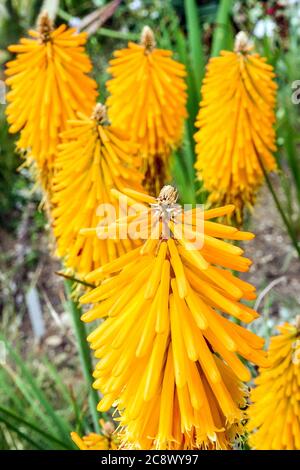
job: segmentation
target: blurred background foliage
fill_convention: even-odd
[[[100,98],[103,102],[106,97],[107,64],[114,50],[125,46],[128,40],[138,40],[142,27],[147,24],[154,30],[159,47],[173,50],[176,58],[185,63],[188,71],[188,118],[185,125],[183,146],[174,153],[172,173],[184,203],[204,202],[206,196],[195,179],[193,164],[195,160],[193,137],[195,117],[198,111],[201,83],[209,56],[217,56],[221,49],[232,49],[235,34],[242,29],[250,34],[258,50],[275,68],[279,89],[277,107],[277,135],[279,171],[270,180],[296,236],[300,236],[300,160],[299,156],[300,134],[300,105],[291,98],[300,86],[300,56],[299,52],[300,32],[300,5],[298,0],[275,1],[195,0],[127,0],[110,2],[103,0],[45,0],[0,0],[0,79],[4,79],[5,62],[10,59],[7,46],[18,41],[35,22],[40,11],[46,8],[58,24],[65,22],[73,26],[85,25],[89,32],[88,51],[94,65],[93,74],[99,84]],[[0,105],[0,344],[0,362],[0,449],[73,449],[69,436],[70,430],[76,430],[81,434],[95,429],[95,417],[89,405],[88,385],[83,379],[80,361],[86,352],[78,350],[67,305],[63,282],[54,273],[60,269],[59,261],[52,256],[54,250],[47,219],[40,205],[41,194],[34,184],[29,171],[21,167],[22,158],[14,152],[14,138],[9,134],[4,114],[5,105]],[[260,295],[257,306],[262,315],[253,327],[258,333],[268,338],[278,320],[291,320],[299,310],[300,283],[299,264],[270,197],[263,189],[253,214],[244,224],[258,235],[246,252],[254,261],[254,266],[247,278],[255,284]],[[35,332],[34,321],[27,312],[31,309],[27,293],[32,289],[37,293],[44,329],[42,335]]]

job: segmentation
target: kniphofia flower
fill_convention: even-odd
[[[270,367],[266,369],[260,369],[258,376],[255,380],[256,386],[251,393],[252,404],[249,409],[249,430],[253,432],[250,437],[250,444],[254,449],[263,450],[300,450],[300,317],[298,317],[295,325],[286,323],[278,327],[280,334],[272,337],[269,348],[269,357]]]
[[[95,227],[101,222],[102,218],[110,216],[106,211],[106,206],[102,206],[104,210],[101,214],[101,204],[112,205],[112,209],[118,209],[116,201],[111,195],[110,188],[116,188],[122,192],[123,187],[130,187],[134,189],[141,189],[142,174],[136,169],[140,164],[140,159],[136,154],[136,147],[128,141],[123,132],[114,128],[106,122],[106,108],[98,102],[90,118],[78,112],[78,118],[69,122],[69,129],[62,133],[55,165],[56,172],[53,181],[53,193],[52,202],[54,207],[52,211],[54,231],[57,240],[58,254],[65,259],[66,266],[75,269],[78,273],[85,274],[120,255],[133,245],[129,240],[99,240],[96,236],[87,238],[82,236],[79,232],[82,227]]]
[[[250,380],[250,373],[238,355],[264,367],[266,363],[262,339],[225,317],[229,315],[248,324],[259,315],[239,300],[255,298],[255,290],[252,285],[235,277],[228,269],[245,272],[252,262],[243,256],[243,249],[222,240],[250,240],[254,235],[212,220],[232,213],[234,207],[230,205],[206,211],[199,207],[183,213],[176,202],[177,191],[168,185],[162,190],[158,199],[130,190],[125,190],[130,208],[137,200],[136,219],[129,215],[127,222],[141,224],[140,238],[145,240],[143,245],[90,273],[85,279],[99,285],[81,298],[81,303],[92,303],[93,307],[83,315],[82,320],[87,322],[102,318],[106,319],[87,337],[98,361],[94,374],[95,380],[94,387],[104,395],[97,409],[104,411],[114,405],[120,413],[120,425],[123,430],[123,442],[127,447],[168,449],[197,448],[228,448],[243,418],[244,394],[241,382]],[[124,218],[105,228],[102,233],[110,233],[116,226],[123,227],[126,221]],[[117,191],[112,191],[117,198],[121,196]]]
[[[263,180],[262,164],[267,172],[274,170],[277,166],[272,153],[276,150],[274,129],[275,115],[274,111],[276,90],[273,67],[266,63],[266,59],[253,51],[244,32],[237,34],[234,52],[222,51],[220,57],[211,58],[208,65],[202,88],[202,99],[196,125],[200,129],[195,135],[197,159],[196,168],[206,190],[210,193],[209,200],[212,204],[218,205],[234,203],[236,210],[235,216],[239,223],[242,219],[243,207],[253,205],[257,191]]]
[[[11,90],[7,95],[8,106],[6,111],[11,133],[21,133],[17,145],[18,149],[27,152],[28,161],[36,161],[43,185],[48,188],[60,133],[66,129],[68,119],[74,119],[78,110],[90,113],[96,100],[96,82],[87,75],[91,70],[92,66],[88,57],[83,49],[87,39],[86,33],[77,33],[75,28],[68,28],[64,24],[55,29],[46,12],[39,16],[37,30],[28,31],[30,38],[22,38],[18,44],[9,46],[9,51],[17,54],[15,59],[7,63],[6,75],[8,76],[6,83],[10,86]]]
[[[143,159],[144,184],[152,194],[157,195],[161,187],[168,177],[170,156],[172,149],[180,144],[183,128],[183,122],[186,115],[186,86],[184,80],[186,73],[184,66],[173,59],[171,51],[156,48],[155,40],[152,30],[146,26],[142,32],[140,45],[129,41],[127,48],[114,52],[114,59],[110,61],[109,71],[113,78],[106,83],[110,95],[107,101],[109,116],[113,124],[128,133],[133,141],[140,145],[140,153]]]
[[[119,446],[119,442],[118,437],[114,432],[114,425],[110,422],[106,422],[103,420],[99,420],[102,427],[102,434],[91,433],[81,438],[79,436],[76,432],[71,432],[71,437],[73,441],[77,446],[81,450],[117,450]]]

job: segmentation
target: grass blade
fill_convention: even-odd
[[[99,414],[97,411],[97,407],[99,400],[99,396],[96,390],[92,387],[93,381],[92,373],[93,371],[93,367],[89,347],[86,339],[87,335],[85,324],[80,319],[82,312],[80,307],[72,298],[72,284],[69,280],[65,280],[65,286],[67,294],[69,310],[72,318],[75,334],[77,341],[77,345],[82,367],[84,377],[89,389],[89,401],[90,411],[93,421],[95,432],[100,432],[99,418]]]
[[[1,420],[9,430],[14,431],[20,438],[25,440],[26,441],[36,449],[39,450],[47,450],[26,434],[24,433],[17,427],[12,424],[4,418],[1,418]]]
[[[59,391],[64,399],[68,404],[72,405],[72,400],[71,396],[70,391],[66,385],[65,385],[56,368],[53,364],[48,361],[47,357],[43,358],[43,362],[49,373],[49,375],[55,383],[58,391]]]
[[[23,359],[18,355],[12,347],[5,339],[1,334],[0,337],[4,342],[11,358],[14,360],[19,367],[21,372],[22,378],[18,378],[30,388],[31,393],[35,398],[41,405],[46,413],[51,419],[54,425],[56,426],[59,433],[63,439],[69,434],[70,430],[68,423],[61,419],[59,415],[55,411],[46,396],[37,383],[34,377],[28,368],[24,363]]]
[[[205,60],[203,48],[202,34],[198,17],[199,16],[197,6],[195,0],[185,0],[184,4],[186,19],[188,34],[188,39],[190,55],[191,62],[195,84],[199,94],[200,92],[201,84],[204,73],[205,64]],[[199,95],[198,98],[199,101]]]
[[[41,436],[54,443],[55,443],[65,450],[69,450],[73,449],[73,447],[70,441],[70,446],[66,445],[66,443],[61,441],[55,437],[38,427],[34,424],[26,420],[12,412],[0,406],[0,420],[2,420],[1,414],[4,414],[6,416],[6,420],[9,421],[9,417],[10,418],[14,420],[18,422],[16,423],[21,423],[32,430],[36,432]]]
[[[233,4],[233,0],[221,0],[220,3],[217,14],[215,32],[214,30],[213,38],[211,54],[211,57],[218,56],[221,50],[227,48],[230,40],[230,33],[232,36],[232,29],[230,26],[230,15]]]

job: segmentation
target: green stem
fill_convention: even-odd
[[[283,221],[285,225],[293,245],[300,259],[300,249],[295,232],[287,217],[286,216],[284,211],[274,189],[271,181],[262,161],[259,155],[257,153],[258,160],[260,165],[269,190],[273,198],[274,202]]]
[[[65,287],[68,299],[69,308],[73,323],[80,359],[85,380],[89,388],[89,405],[91,414],[96,432],[100,433],[99,416],[97,411],[97,407],[99,400],[98,392],[92,387],[93,381],[92,373],[93,369],[90,352],[86,339],[87,335],[85,324],[80,319],[82,312],[80,306],[72,298],[72,282],[69,280],[65,280]]]
[[[57,15],[63,19],[64,20],[68,22],[74,17],[70,14],[71,13],[66,12],[60,8],[57,11]]]
[[[110,29],[101,27],[97,29],[97,34],[108,37],[122,40],[131,41],[137,41],[140,39],[140,35],[132,33],[125,33],[118,31],[114,31]]]
[[[110,29],[101,27],[97,29],[96,33],[100,35],[116,39],[124,40],[129,41],[137,41],[139,40],[139,36],[138,34],[121,32],[119,31],[114,31]],[[67,12],[61,9],[58,9],[57,14],[60,17],[65,21],[68,22],[73,18],[73,16]]]
[[[205,62],[204,53],[202,45],[202,35],[198,17],[198,13],[197,6],[195,0],[185,0],[184,5],[187,25],[188,33],[188,41],[189,45],[191,62],[198,96],[198,100],[199,102],[199,97],[202,79],[204,74]]]
[[[187,119],[192,133],[195,131],[194,125],[198,111],[199,107],[200,95],[200,88],[198,89],[196,84],[191,62],[188,54],[187,47],[187,43],[182,31],[178,30],[176,37],[176,46],[177,52],[179,56],[180,61],[185,65],[187,71],[187,75],[186,79],[188,88],[188,97],[187,101],[188,117]]]
[[[62,272],[58,271],[56,271],[55,274],[62,277],[68,280],[73,282],[71,283],[78,283],[87,287],[94,288],[96,287],[96,285],[89,283],[74,276],[70,276]]]
[[[212,57],[218,56],[220,51],[224,48],[226,48],[226,44],[228,44],[228,36],[230,33],[229,21],[233,2],[232,0],[221,0],[220,5],[218,9],[216,21],[216,25],[213,37],[212,49],[211,54]]]

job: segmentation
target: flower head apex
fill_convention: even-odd
[[[156,43],[153,31],[152,30],[149,26],[144,26],[144,27],[141,34],[141,43],[145,48],[145,52],[147,53],[151,53],[156,46]]]
[[[178,198],[178,193],[177,189],[170,185],[165,185],[161,190],[159,195],[157,199],[160,204],[162,204],[171,205],[176,203]]]
[[[177,216],[182,212],[182,208],[180,204],[177,204],[178,192],[176,188],[170,185],[165,185],[161,190],[157,199],[157,203],[153,204],[149,204],[154,212],[154,215],[162,221],[164,225],[164,238],[169,238],[169,230],[167,230],[167,224],[171,221],[175,221]]]
[[[247,33],[243,31],[241,31],[236,35],[235,40],[234,47],[234,51],[238,53],[246,53],[250,51],[253,47],[249,39],[249,37]]]
[[[103,124],[107,119],[107,115],[106,106],[101,103],[97,103],[94,108],[91,117],[91,119],[93,119],[99,124]]]
[[[47,11],[42,11],[38,17],[37,22],[37,29],[40,36],[40,42],[43,44],[51,40],[51,34],[53,31],[53,23]]]

